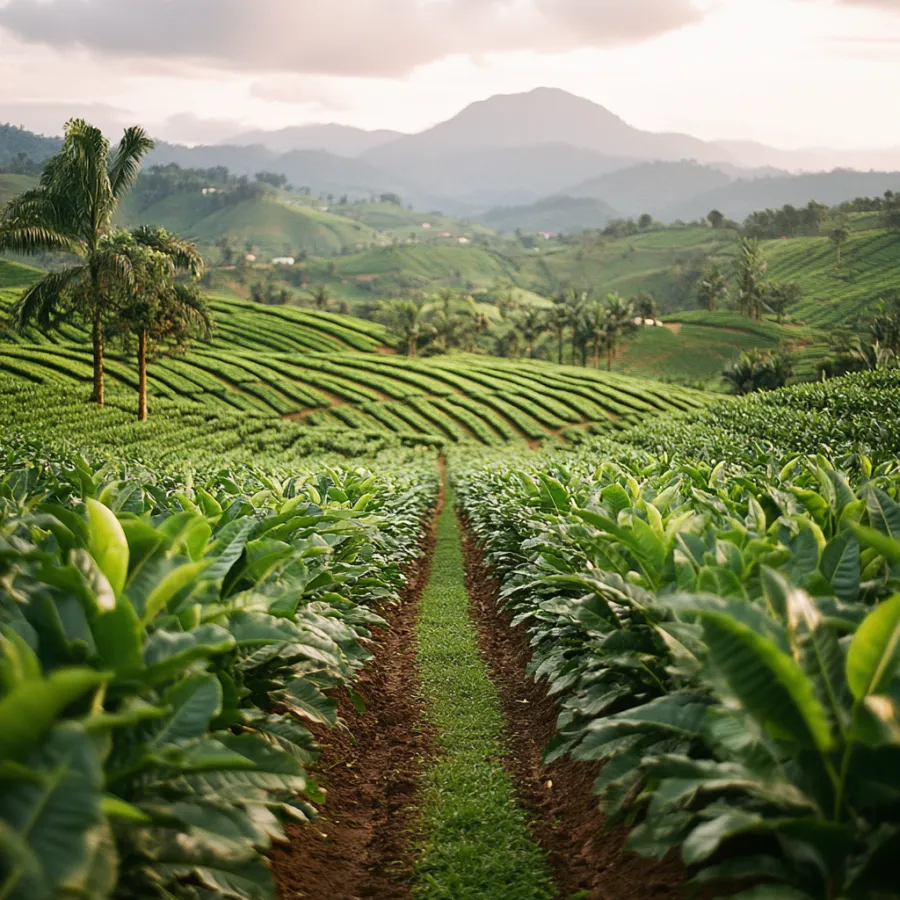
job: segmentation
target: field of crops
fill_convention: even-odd
[[[149,367],[152,397],[188,401],[214,411],[241,411],[260,416],[280,416],[317,428],[344,428],[364,432],[429,435],[450,442],[475,442],[494,446],[516,440],[540,441],[562,435],[576,438],[584,429],[607,431],[665,411],[697,408],[707,401],[703,393],[579,368],[461,356],[414,361],[390,355],[355,353],[327,354],[196,348],[186,356],[163,359]],[[47,344],[0,344],[0,373],[44,385],[89,384],[91,373],[89,349],[84,345]],[[132,362],[109,353],[106,369],[111,383],[133,388],[137,376]],[[266,315],[253,311],[250,327],[236,340],[255,341]],[[296,332],[285,328],[271,340],[287,341],[306,327],[298,323]],[[350,332],[325,320],[320,327],[342,332],[342,340],[351,340]],[[364,333],[353,333],[352,339],[361,344],[374,339]],[[285,320],[275,313],[274,322]]]
[[[794,319],[819,328],[827,328],[842,324],[852,324],[880,299],[886,299],[897,294],[896,268],[900,253],[900,235],[876,229],[864,231],[854,231],[842,251],[841,269],[835,268],[836,258],[834,246],[827,237],[768,242],[765,246],[769,267],[769,277],[781,282],[798,283],[803,289],[806,299],[789,310]]]
[[[731,894],[730,883],[754,884],[741,897],[783,900],[896,897],[896,855],[900,836],[898,692],[900,681],[900,435],[895,429],[866,456],[858,440],[878,438],[874,417],[897,418],[900,382],[895,374],[875,381],[851,380],[836,390],[782,395],[783,408],[821,414],[781,433],[768,422],[778,403],[737,404],[729,420],[725,404],[657,441],[671,450],[654,453],[602,442],[581,452],[461,466],[455,479],[463,510],[503,581],[500,598],[527,633],[534,653],[531,670],[560,702],[559,732],[548,749],[547,761],[566,755],[603,766],[593,787],[610,821],[637,822],[628,843],[637,853],[659,859],[676,850],[698,884]],[[711,429],[732,439],[730,462],[702,450]],[[743,452],[742,442],[757,430],[775,442]],[[808,454],[830,443],[832,456]]]
[[[644,857],[681,856],[665,897],[680,897],[685,878],[717,895],[757,900],[881,900],[892,895],[900,817],[900,724],[900,381],[895,373],[876,373],[710,405],[705,396],[579,369],[466,357],[412,361],[379,354],[228,354],[228,380],[265,362],[288,372],[318,358],[305,390],[385,393],[391,399],[350,396],[318,423],[183,398],[174,381],[225,357],[211,350],[186,356],[147,423],[133,421],[133,394],[113,376],[107,407],[91,408],[77,379],[0,378],[0,780],[0,892],[10,900],[161,897],[182,900],[273,900],[272,872],[327,830],[340,848],[342,830],[328,820],[330,793],[352,774],[359,791],[381,791],[365,827],[390,828],[376,811],[396,790],[421,819],[422,839],[382,864],[425,900],[564,897],[530,817],[541,817],[503,761],[509,715],[528,716],[518,681],[504,713],[473,627],[455,498],[501,587],[496,599],[527,632],[532,674],[550,689],[561,714],[545,759],[602,768],[593,788],[608,820],[628,827],[604,836],[554,811],[561,832],[586,835],[576,859],[584,891],[645,865],[620,851],[623,869],[601,867],[597,841],[620,842]],[[440,481],[435,450],[400,444],[444,443],[452,491],[438,523],[433,569],[406,655],[394,658],[404,696],[421,689],[425,720],[439,743],[434,760],[408,758],[401,742],[388,769],[373,768],[363,745],[348,744],[338,771],[326,735],[361,685],[382,685],[367,669],[386,665],[374,629],[393,617]],[[469,438],[490,423],[494,440],[564,428],[597,413],[616,414],[617,429],[572,449],[540,453],[478,445]],[[297,878],[337,877],[349,858],[321,851]],[[378,407],[416,411],[410,421],[340,419]],[[399,716],[388,708],[375,733],[389,741]],[[62,373],[79,351],[47,345]],[[325,823],[303,827],[323,809]]]

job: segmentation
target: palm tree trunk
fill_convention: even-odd
[[[593,353],[593,366],[595,369],[599,369],[600,343],[599,336],[595,336],[594,340]]]
[[[146,421],[148,417],[147,388],[147,363],[146,359],[147,341],[147,331],[141,330],[138,341],[139,390],[139,408],[138,413],[139,421]]]
[[[416,354],[416,339],[412,336],[408,336],[408,358],[415,358]]]
[[[561,329],[558,334],[558,364],[561,365],[563,364],[563,351],[564,337],[563,332]]]
[[[608,371],[611,371],[614,353],[613,343],[609,342],[607,349],[607,355]]]
[[[101,406],[104,405],[104,355],[101,314],[99,308],[94,313],[92,328],[93,370],[93,386],[92,401]]]

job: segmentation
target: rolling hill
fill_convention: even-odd
[[[298,437],[307,429],[350,429],[365,433],[387,432],[413,442],[502,443],[553,440],[570,430],[602,432],[624,426],[669,409],[696,409],[707,401],[703,394],[657,383],[535,361],[513,361],[463,355],[414,360],[394,356],[384,345],[390,337],[384,328],[350,317],[213,299],[217,331],[214,341],[196,344],[186,355],[158,359],[150,365],[149,380],[153,402],[191,403],[198,413],[243,412],[263,431],[273,427],[272,420],[289,420]],[[0,328],[0,373],[22,384],[57,386],[65,389],[91,382],[90,345],[86,331],[67,324],[57,332],[13,334]],[[126,389],[136,387],[135,361],[108,346],[105,371],[118,404],[127,403]],[[2,263],[3,284],[11,286],[0,292],[0,315],[6,315],[22,287],[36,274],[24,268]]]
[[[602,200],[589,197],[575,197],[563,195],[550,197],[526,206],[498,207],[477,218],[480,223],[498,231],[508,233],[520,230],[526,233],[538,233],[543,231],[561,233],[577,232],[587,228],[595,229],[603,227],[620,214]]]

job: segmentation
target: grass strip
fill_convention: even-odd
[[[424,593],[419,628],[419,663],[427,714],[437,731],[438,758],[426,781],[423,827],[424,836],[415,873],[414,897],[430,900],[502,900],[549,900],[556,895],[547,861],[538,845],[530,837],[526,814],[517,803],[513,781],[502,765],[504,720],[497,693],[479,652],[468,608],[461,541],[451,493],[437,522],[436,546],[430,579]]]

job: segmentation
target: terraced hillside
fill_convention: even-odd
[[[280,417],[311,428],[355,430],[364,433],[388,433],[407,439],[429,436],[444,441],[498,445],[512,441],[542,441],[557,437],[576,438],[585,431],[601,432],[628,425],[664,411],[702,407],[706,398],[702,393],[632,378],[540,362],[512,362],[469,356],[416,360],[368,353],[267,353],[209,348],[194,349],[188,356],[162,359],[150,367],[150,397],[188,401],[213,411],[239,411],[261,417]],[[44,344],[0,344],[0,371],[36,384],[87,385],[91,379],[90,351],[83,345],[48,342]],[[111,385],[137,386],[134,363],[110,353],[106,368]]]

